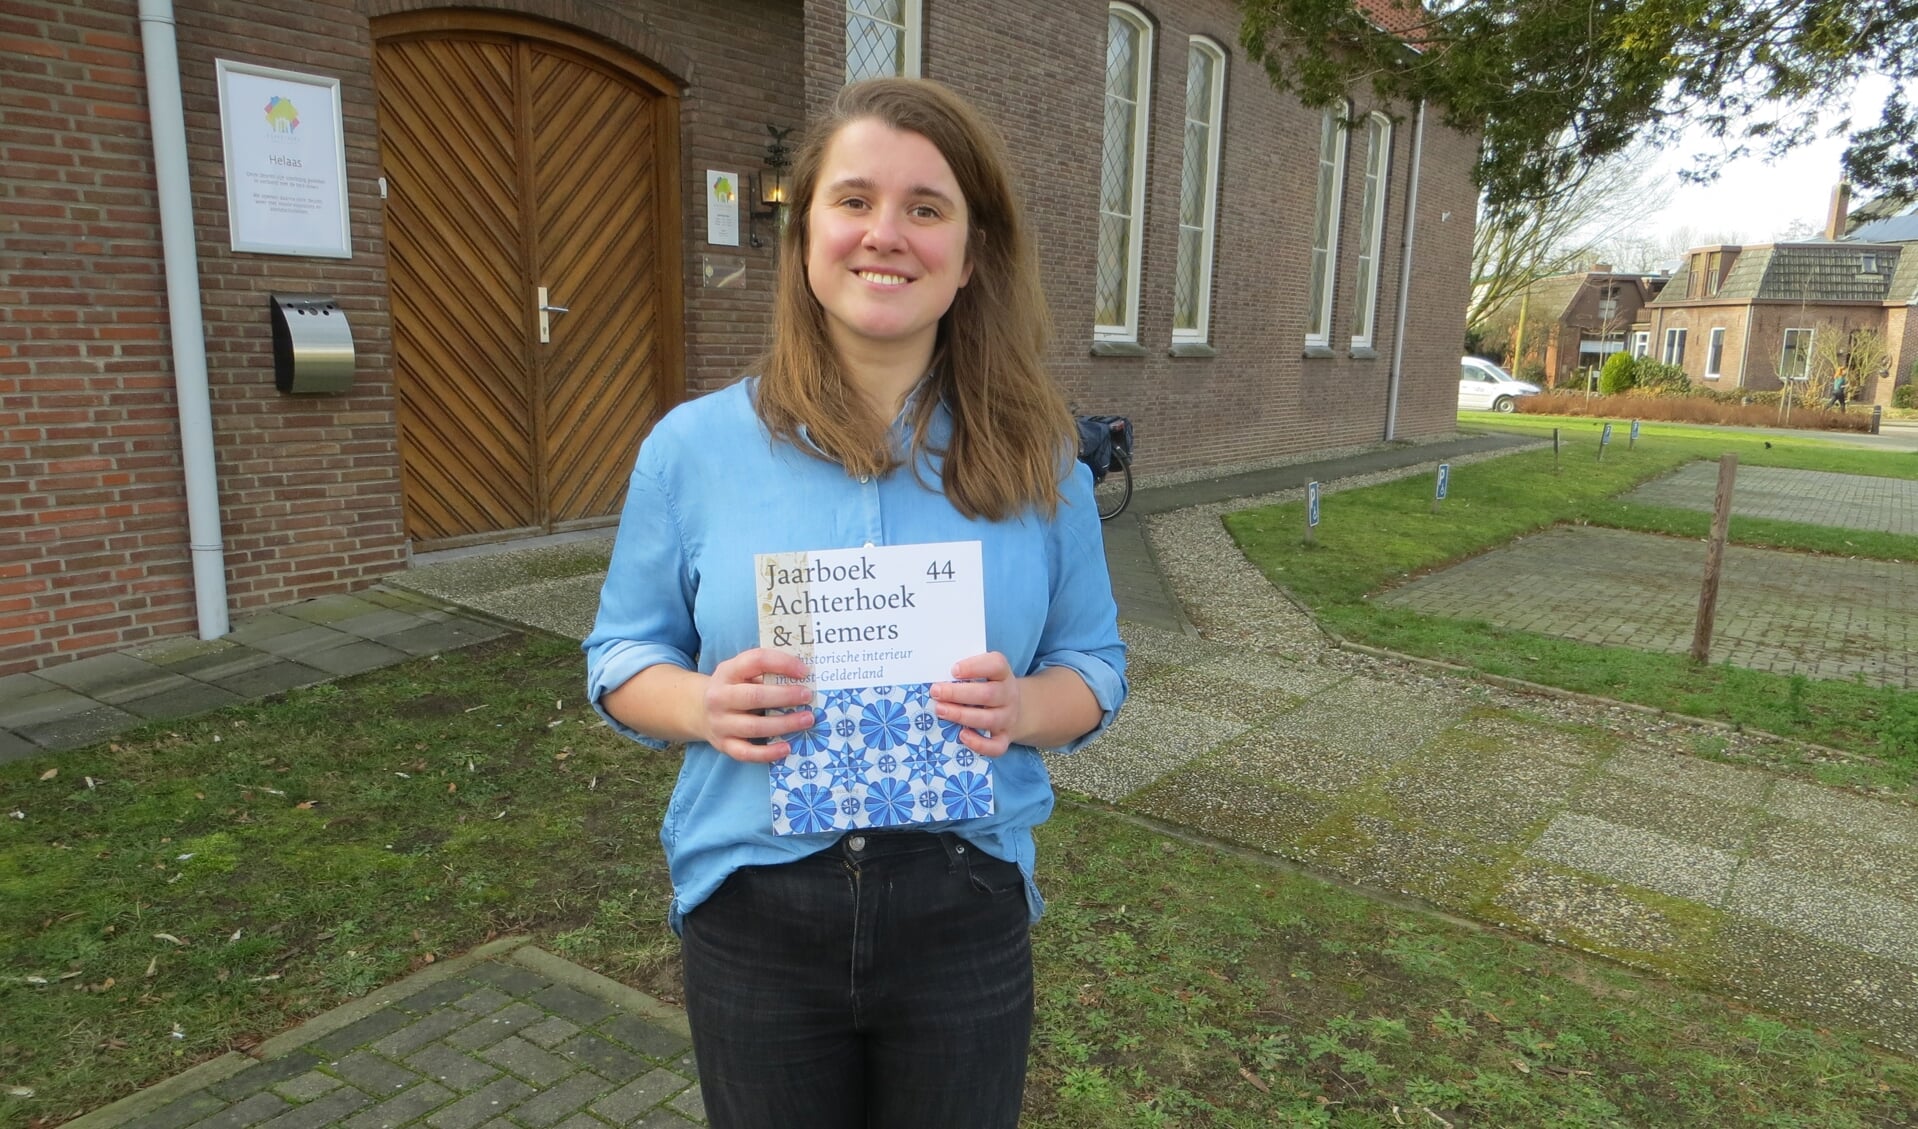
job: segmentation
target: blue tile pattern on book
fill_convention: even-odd
[[[816,724],[790,737],[792,754],[770,765],[772,822],[775,834],[812,834],[976,818],[992,812],[994,803],[989,761],[959,742],[960,727],[935,717],[926,683],[817,691],[812,700]]]

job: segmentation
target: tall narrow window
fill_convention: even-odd
[[[1387,189],[1390,171],[1391,123],[1384,114],[1374,113],[1368,117],[1366,124],[1366,165],[1357,268],[1355,274],[1351,346],[1354,350],[1372,346]]]
[[[1344,123],[1347,107],[1341,103],[1326,109],[1322,115],[1317,182],[1317,195],[1309,278],[1306,347],[1329,347],[1336,268],[1336,254],[1346,141]]]
[[[1151,46],[1151,26],[1142,13],[1128,5],[1114,4],[1109,7],[1103,154],[1096,289],[1095,339],[1113,341],[1137,341]]]
[[[1722,375],[1721,371],[1723,344],[1725,330],[1721,327],[1715,327],[1710,332],[1706,365],[1704,376],[1707,379],[1718,379]]]
[[[1633,358],[1642,358],[1648,355],[1650,331],[1638,331],[1633,333],[1631,351]]]
[[[921,0],[846,0],[845,50],[846,78],[847,83],[875,77],[904,76],[916,77],[920,74]]]
[[[1781,380],[1805,380],[1808,374],[1813,340],[1813,329],[1789,328],[1784,331],[1783,346],[1779,370]]]
[[[1662,361],[1667,364],[1682,366],[1688,330],[1682,328],[1666,329]]]
[[[1174,292],[1174,343],[1204,343],[1208,337],[1211,266],[1215,239],[1216,203],[1225,60],[1224,52],[1210,40],[1195,37],[1189,42],[1177,273]]]

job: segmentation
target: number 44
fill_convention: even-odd
[[[954,568],[950,561],[941,563],[936,561],[929,564],[926,571],[930,580],[934,582],[951,581],[954,576]]]

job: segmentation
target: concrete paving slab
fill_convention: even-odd
[[[466,601],[467,605],[509,621],[527,624],[571,639],[583,639],[590,631],[596,616],[603,576],[595,574],[539,581],[500,591],[481,594]]]
[[[367,602],[367,610],[361,614],[332,622],[327,625],[338,631],[364,639],[378,640],[386,636],[421,626],[426,623],[440,621],[425,619],[420,613],[425,610],[400,609],[381,606]]]
[[[458,649],[508,634],[508,629],[476,620],[459,619],[436,623],[429,623],[381,637],[380,642],[384,645],[417,657],[423,655]]]
[[[1709,848],[1734,856],[1742,856],[1761,817],[1760,807],[1713,798],[1615,773],[1599,773],[1584,783],[1571,798],[1571,805],[1579,814]]]
[[[1732,911],[1793,932],[1853,948],[1907,965],[1918,966],[1918,904],[1820,880],[1819,876],[1760,861],[1747,861],[1740,869],[1726,905]]]
[[[327,626],[305,625],[298,630],[276,633],[259,639],[250,644],[253,648],[282,658],[302,661],[306,655],[342,645],[356,638]]]
[[[159,639],[137,645],[127,650],[126,654],[160,666],[171,667],[181,662],[205,655],[234,649],[237,645],[225,639],[203,640],[190,636],[179,636]]]
[[[16,732],[46,750],[57,751],[86,746],[141,723],[135,715],[111,706],[93,703],[88,708],[52,719],[16,727]]]
[[[1833,825],[1768,817],[1750,836],[1747,859],[1817,877],[1817,881],[1884,894],[1918,906],[1918,854],[1907,847],[1852,834]]]
[[[1395,758],[1412,752],[1463,718],[1472,704],[1459,694],[1406,683],[1389,683],[1362,676],[1347,679],[1316,694],[1301,707],[1272,721],[1272,733],[1304,740],[1324,749],[1363,756]]]
[[[1171,774],[1128,799],[1126,808],[1225,840],[1293,859],[1309,858],[1308,846],[1318,840],[1318,831],[1340,816],[1344,799],[1340,795],[1287,788],[1264,776],[1249,776],[1214,763],[1227,754],[1216,753],[1199,764]]]
[[[108,702],[113,694],[123,697],[137,697],[152,692],[169,677],[179,677],[161,667],[123,653],[108,653],[71,662],[54,665],[37,672],[39,677],[84,695]]]
[[[1236,744],[1211,756],[1200,767],[1216,777],[1221,788],[1246,788],[1262,782],[1294,790],[1331,796],[1353,792],[1382,779],[1416,749],[1388,744],[1364,749],[1330,745],[1293,732],[1267,728],[1253,731]]]
[[[247,700],[240,695],[215,685],[190,679],[181,679],[181,685],[169,687],[148,696],[123,700],[118,703],[120,708],[145,720],[159,720],[189,716],[242,703]]]
[[[1116,740],[1133,747],[1162,749],[1170,756],[1186,760],[1196,757],[1245,731],[1247,727],[1244,723],[1159,702],[1142,700],[1138,702],[1128,702],[1106,734]]]
[[[235,644],[228,643],[222,646],[185,656],[165,665],[174,672],[197,680],[211,682],[269,665],[280,660],[270,653]]]
[[[22,730],[30,726],[85,712],[98,704],[84,695],[41,679],[13,683],[18,689],[12,697],[0,698],[0,727]]]
[[[1326,868],[1347,881],[1408,894],[1436,905],[1462,912],[1476,912],[1485,890],[1497,888],[1497,876],[1510,865],[1506,854],[1481,841],[1447,833],[1447,828],[1400,822],[1365,812],[1347,822],[1335,820],[1304,841],[1302,855],[1316,866]]]
[[[1796,780],[1779,780],[1764,806],[1767,811],[1794,820],[1827,825],[1850,834],[1891,845],[1918,848],[1918,810],[1908,805],[1848,793]]]
[[[273,659],[266,663],[238,673],[208,680],[214,685],[244,698],[255,699],[327,681],[331,676],[322,670],[285,659]]]
[[[1103,737],[1071,754],[1045,753],[1046,764],[1055,786],[1082,793],[1107,802],[1116,802],[1151,785],[1189,763],[1189,757],[1159,746],[1139,746],[1111,736]]]
[[[1194,670],[1206,676],[1222,676],[1290,695],[1309,697],[1349,678],[1349,673],[1311,661],[1290,660],[1267,654],[1241,652],[1237,654],[1217,656],[1193,665]]]
[[[333,626],[341,621],[383,610],[378,605],[354,595],[337,595],[312,599],[275,609],[279,614],[302,620],[311,624]]]
[[[1807,1017],[1864,1032],[1896,1052],[1918,1057],[1918,968],[1843,946],[1834,945],[1748,918],[1727,914],[1703,950],[1713,955],[1705,977],[1715,989],[1770,1011]]]
[[[1513,868],[1492,904],[1499,910],[1511,915],[1511,922],[1531,927],[1551,940],[1562,940],[1619,957],[1648,956],[1675,951],[1686,942],[1685,931],[1671,917],[1614,883],[1560,870],[1531,859]]]
[[[1378,791],[1400,817],[1453,835],[1520,847],[1531,839],[1537,827],[1563,806],[1567,795],[1577,782],[1577,772],[1549,759],[1529,756],[1510,749],[1485,748],[1486,738],[1452,732],[1435,739],[1381,783]]]
[[[1454,728],[1456,732],[1489,737],[1530,756],[1551,760],[1567,768],[1582,769],[1589,767],[1612,751],[1607,743],[1587,733],[1570,732],[1560,725],[1502,714],[1466,718]]]
[[[1690,757],[1627,749],[1604,762],[1606,772],[1640,782],[1654,788],[1676,790],[1705,799],[1725,801],[1743,807],[1760,807],[1780,779],[1762,770],[1721,764]]]
[[[1720,908],[1724,907],[1739,863],[1736,856],[1652,832],[1566,811],[1558,815],[1525,852],[1528,856],[1553,862],[1595,875]]]
[[[1139,623],[1122,621],[1119,633],[1128,646],[1128,660],[1138,659],[1185,667],[1194,667],[1211,660],[1227,658],[1239,653],[1232,648],[1195,636],[1163,630]]]
[[[275,612],[266,612],[248,616],[234,624],[232,630],[223,638],[229,642],[245,646],[257,646],[263,641],[277,636],[295,633],[310,629],[312,625],[302,620]]]
[[[1296,708],[1304,699],[1286,691],[1241,680],[1229,667],[1211,670],[1177,667],[1149,662],[1129,665],[1127,675],[1130,692],[1128,707],[1134,700],[1197,706],[1208,715],[1248,725]]]
[[[363,673],[392,665],[410,658],[405,652],[372,641],[346,635],[345,640],[332,646],[298,652],[294,657],[304,664],[340,677]]]

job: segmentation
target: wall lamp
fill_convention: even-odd
[[[751,177],[752,182],[748,210],[750,247],[760,247],[764,245],[757,231],[758,220],[769,219],[775,237],[783,221],[783,212],[789,200],[790,187],[788,172],[791,162],[790,150],[784,141],[792,128],[780,129],[768,123],[765,127],[772,138],[767,148],[763,169]]]

